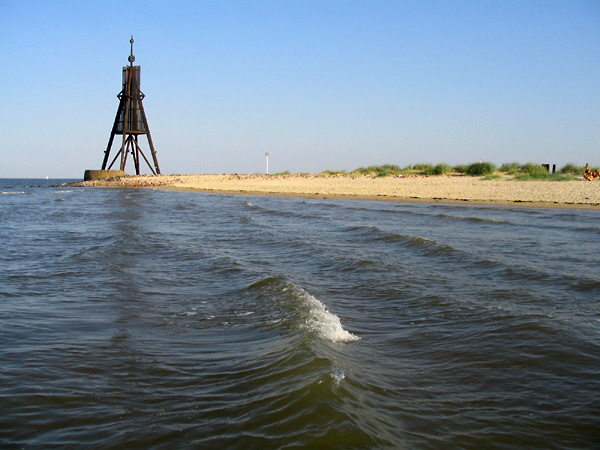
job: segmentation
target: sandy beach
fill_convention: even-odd
[[[102,180],[77,183],[78,186],[104,186],[167,189],[219,193],[308,197],[315,198],[339,198],[405,202],[414,201],[436,203],[467,203],[489,205],[510,205],[536,207],[600,209],[600,181],[517,181],[509,179],[487,180],[477,177],[451,175],[435,176],[411,176],[403,178],[335,175],[292,174],[288,175],[207,174],[203,175],[147,175],[126,177],[113,180]]]

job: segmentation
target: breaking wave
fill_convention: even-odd
[[[331,342],[351,342],[361,339],[343,328],[340,317],[330,312],[322,302],[299,286],[286,280],[282,277],[270,277],[254,283],[249,288],[253,290],[260,289],[265,297],[269,299],[269,304],[275,307],[271,312],[272,317],[269,323],[281,323],[291,330],[306,332],[310,337],[314,337]]]

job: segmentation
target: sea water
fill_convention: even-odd
[[[587,449],[600,447],[600,211],[242,196],[116,188],[74,188],[60,185],[64,180],[0,180],[0,448],[257,449]]]

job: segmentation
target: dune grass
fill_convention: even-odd
[[[497,169],[495,165],[489,162],[479,162],[468,165],[466,170],[466,174],[472,176],[483,176],[490,175],[497,171]]]
[[[575,180],[581,178],[574,175],[559,173],[538,172],[540,173],[522,173],[514,175],[513,179],[517,181],[541,180],[560,181],[570,181]]]
[[[560,173],[565,174],[577,175],[581,175],[584,172],[585,168],[584,166],[578,166],[572,163],[569,163],[560,169]],[[596,170],[595,168],[592,170]]]
[[[538,163],[530,162],[523,164],[515,162],[501,164],[499,168],[492,163],[480,161],[472,164],[451,166],[444,163],[434,165],[429,163],[414,164],[403,168],[395,164],[386,164],[375,166],[361,167],[349,172],[344,171],[328,170],[320,173],[321,176],[330,176],[335,175],[385,177],[404,175],[419,175],[430,176],[451,174],[482,177],[486,180],[500,179],[527,180],[543,180],[566,181],[578,179],[583,175],[584,167],[571,163],[567,164],[556,173],[549,173],[547,168]]]

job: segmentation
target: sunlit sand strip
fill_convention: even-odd
[[[462,176],[413,176],[406,178],[383,178],[360,176],[285,175],[274,176],[262,175],[221,174],[223,175],[165,175],[122,178],[114,181],[98,181],[81,183],[87,186],[158,187],[171,189],[234,194],[253,194],[326,198],[341,198],[398,201],[415,201],[436,203],[466,203],[500,205],[520,205],[534,207],[555,207],[600,209],[600,181],[538,181],[484,180],[478,177]]]

